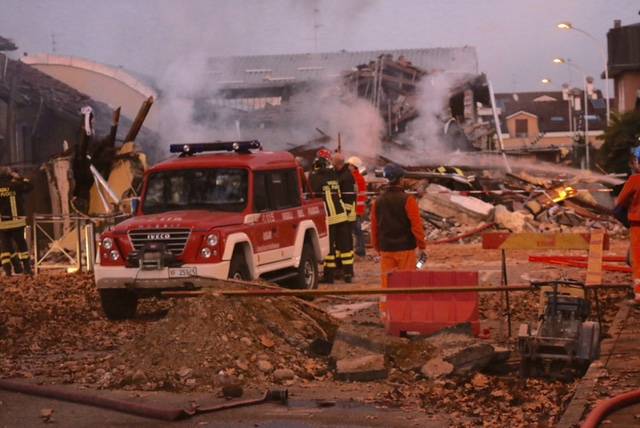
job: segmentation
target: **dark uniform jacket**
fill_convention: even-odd
[[[371,223],[372,243],[378,251],[390,252],[411,250],[417,247],[424,249],[426,245],[424,231],[416,199],[404,192],[403,188],[396,186],[388,186],[375,201],[371,213]]]
[[[337,224],[342,222],[347,221],[347,214],[342,203],[340,188],[335,171],[331,169],[326,168],[324,169],[314,170],[310,173],[309,180],[309,187],[314,197],[323,198],[327,212],[329,225]]]
[[[347,215],[348,221],[356,221],[356,188],[353,174],[346,163],[341,170],[336,170],[339,185],[342,197],[343,204]]]
[[[25,218],[20,218],[25,216],[23,195],[31,190],[32,186],[29,180],[24,178],[15,178],[8,176],[2,176],[0,179],[0,230],[12,229],[26,226]]]

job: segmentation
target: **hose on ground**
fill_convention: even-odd
[[[0,389],[32,395],[88,405],[134,415],[167,421],[174,421],[191,416],[185,410],[177,408],[170,409],[159,408],[141,404],[122,401],[107,398],[53,387],[32,384],[23,382],[4,379],[0,379]]]
[[[599,404],[591,411],[582,425],[581,428],[596,428],[606,416],[617,410],[633,404],[640,403],[640,389],[621,394],[604,401]]]

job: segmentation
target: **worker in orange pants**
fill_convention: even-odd
[[[640,146],[632,149],[632,155],[631,165],[633,174],[629,178],[625,184],[616,201],[614,212],[626,209],[626,214],[630,227],[630,247],[632,270],[634,298],[635,302],[640,304]]]
[[[395,271],[410,271],[416,269],[416,247],[423,251],[426,247],[425,236],[417,202],[415,198],[405,192],[401,182],[405,171],[397,165],[390,164],[384,167],[384,176],[388,179],[389,183],[374,202],[371,209],[371,233],[372,245],[381,256],[381,265],[382,287],[387,288],[388,273]],[[380,310],[383,320],[387,321],[386,297],[381,297]]]

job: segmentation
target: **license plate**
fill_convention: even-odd
[[[185,267],[181,268],[169,268],[169,278],[183,278],[188,277],[197,276],[197,268],[195,267]]]

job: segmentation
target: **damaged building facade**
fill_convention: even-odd
[[[490,133],[486,130],[478,132],[478,105],[490,105],[486,79],[479,71],[476,52],[474,47],[457,48],[405,49],[397,50],[253,56],[214,58],[209,59],[207,76],[213,89],[194,100],[194,117],[198,123],[214,123],[235,128],[239,134],[245,133],[283,149],[290,149],[315,141],[335,140],[339,132],[349,132],[345,129],[325,129],[332,126],[322,122],[323,115],[335,99],[354,101],[355,97],[370,105],[382,121],[379,138],[386,142],[406,143],[406,135],[411,133],[411,122],[421,115],[421,101],[430,94],[423,94],[426,83],[436,76],[446,76],[447,88],[438,88],[439,99],[445,91],[443,105],[422,114],[436,115],[442,135],[449,131],[451,136],[457,132],[463,137],[461,141],[456,141],[453,148],[471,149]],[[285,134],[278,132],[278,128],[298,128],[299,132]],[[317,119],[311,118],[314,108],[318,110]],[[310,111],[301,120],[301,111]]]

